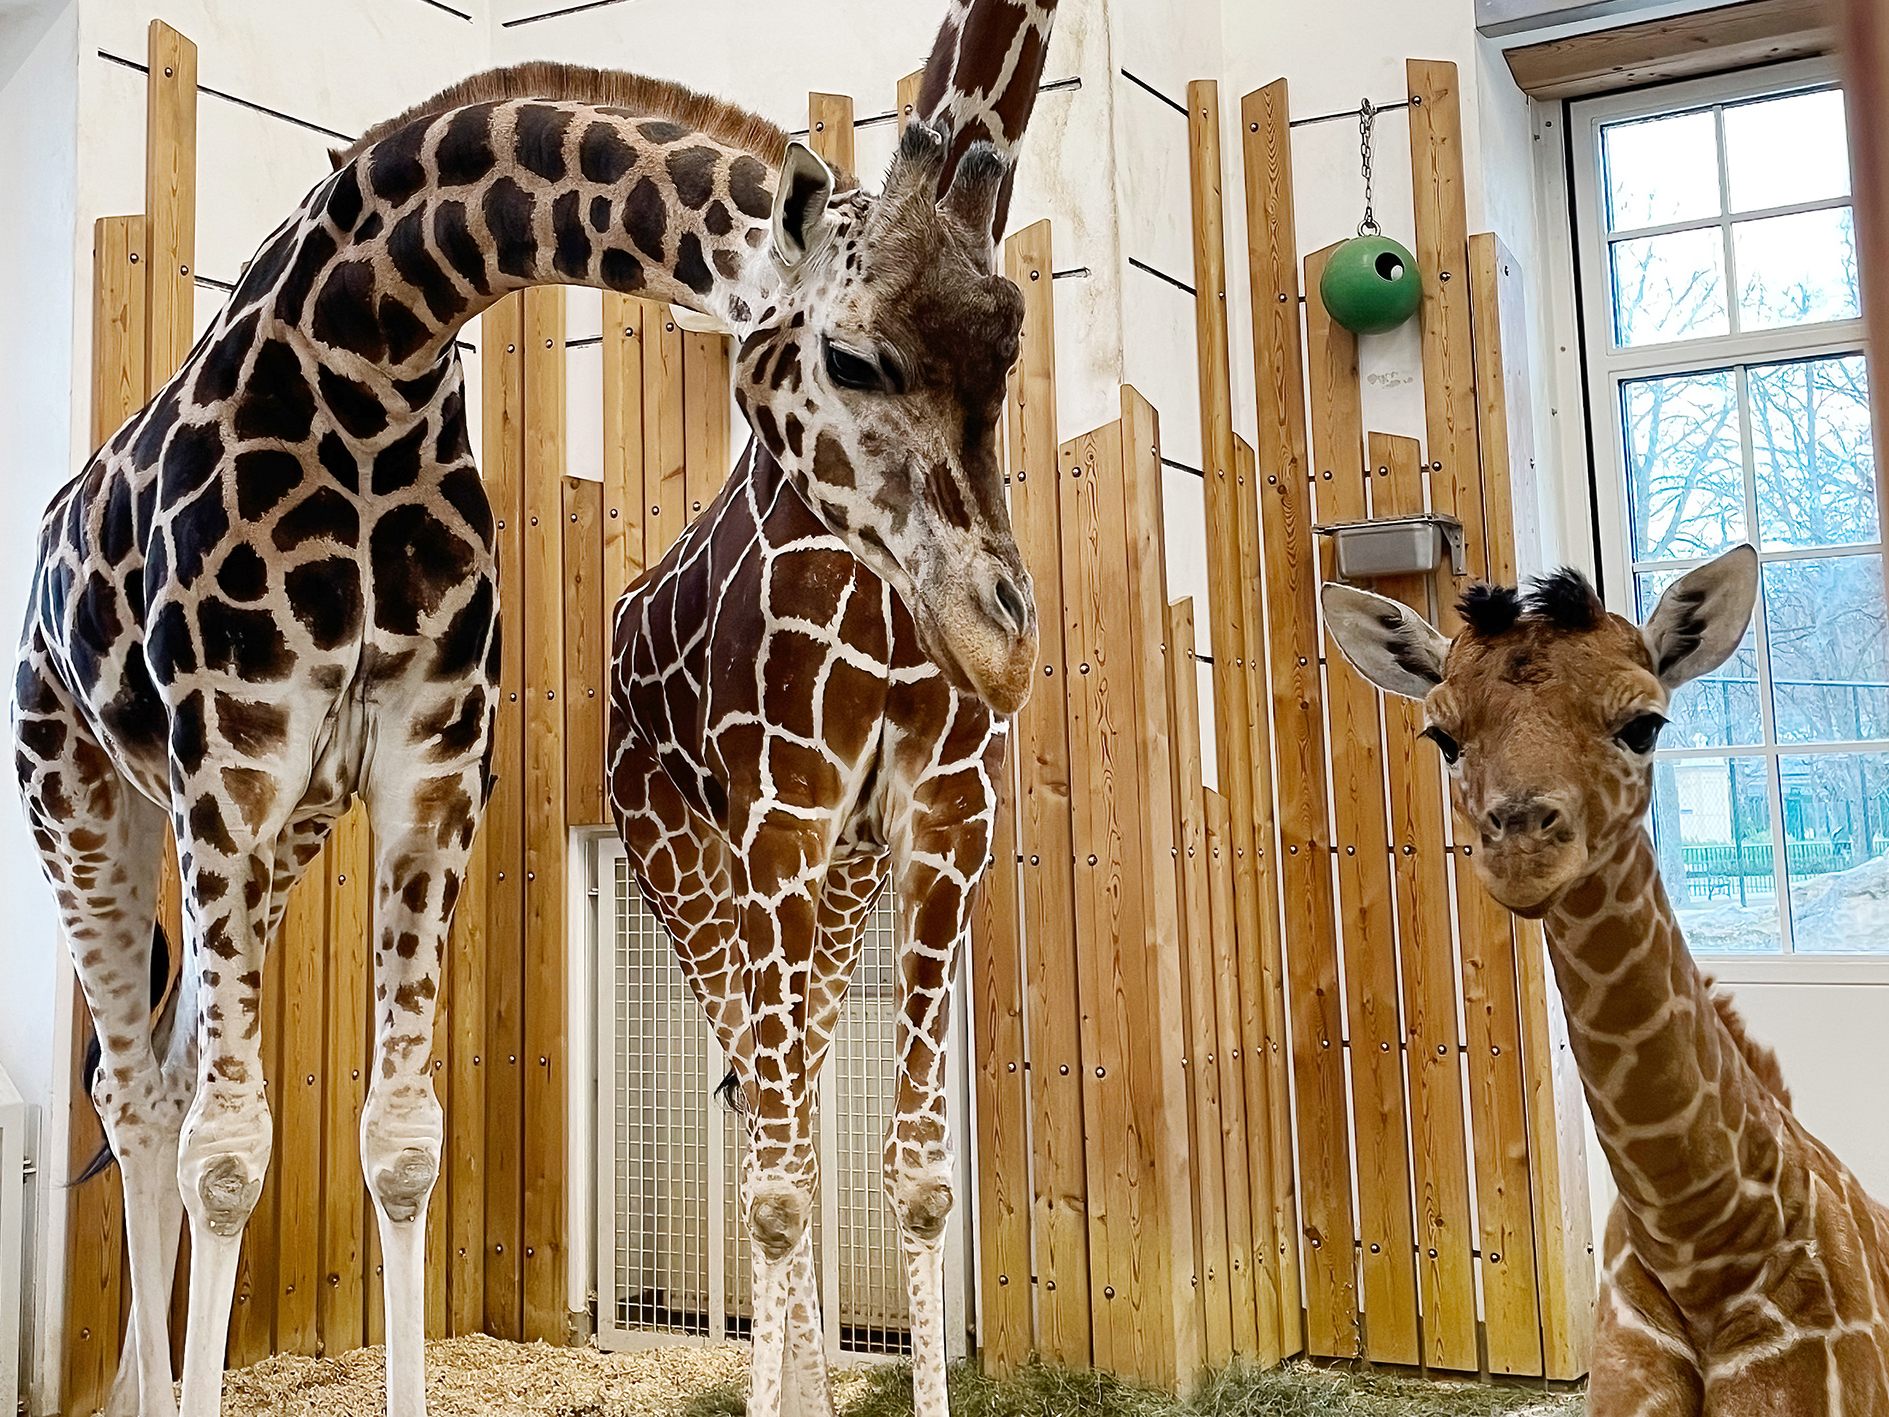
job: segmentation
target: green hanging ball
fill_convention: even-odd
[[[1344,242],[1331,254],[1320,279],[1319,293],[1325,307],[1337,324],[1357,334],[1380,334],[1400,326],[1418,310],[1423,287],[1414,256],[1401,244],[1381,235],[1362,235]]]

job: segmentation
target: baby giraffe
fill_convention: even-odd
[[[1692,960],[1664,891],[1647,827],[1654,751],[1673,691],[1724,662],[1742,639],[1757,594],[1758,558],[1747,545],[1685,575],[1666,591],[1643,630],[1606,611],[1584,577],[1564,569],[1529,592],[1475,586],[1461,603],[1466,626],[1450,641],[1408,608],[1357,588],[1328,584],[1322,595],[1329,630],[1356,669],[1383,690],[1422,701],[1429,736],[1444,755],[1458,818],[1470,827],[1476,872],[1494,897],[1519,916],[1543,920],[1578,1068],[1620,1196],[1609,1221],[1588,1407],[1598,1417],[1881,1417],[1889,1412],[1889,1214],[1794,1116],[1773,1055],[1748,1039],[1739,1020]]]

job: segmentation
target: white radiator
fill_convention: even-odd
[[[737,1199],[742,1122],[712,1095],[726,1065],[675,960],[667,934],[639,897],[623,848],[613,839],[598,846],[596,1014],[597,1334],[601,1347],[623,1349],[662,1343],[746,1338],[749,1315],[749,1246]],[[907,1306],[896,1231],[881,1183],[882,1145],[894,1097],[894,903],[887,889],[868,918],[862,952],[816,1099],[821,1186],[812,1229],[830,1357],[898,1357],[909,1353]],[[949,1250],[948,1331],[961,1336],[968,1266],[961,1242]],[[961,1087],[953,1086],[959,1136],[971,1127]],[[960,1027],[953,1040],[961,1059],[964,1037]]]
[[[0,1071],[0,1413],[10,1417],[21,1409],[21,1362],[25,1345],[27,1309],[25,1302],[25,1223],[28,1108],[4,1071]]]

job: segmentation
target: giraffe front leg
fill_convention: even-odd
[[[362,1170],[375,1208],[383,1259],[388,1417],[422,1417],[425,1412],[425,1255],[427,1210],[442,1162],[443,1120],[430,1066],[440,968],[452,913],[460,892],[486,790],[478,758],[442,773],[375,781],[366,792],[376,840],[375,941],[375,1052],[360,1130]]]
[[[99,1064],[90,1092],[120,1172],[89,1184],[122,1186],[132,1298],[126,1341],[106,1409],[117,1417],[167,1417],[177,1411],[170,1370],[169,1295],[181,1218],[176,1162],[179,1130],[190,1095],[190,1079],[178,1080],[173,1055],[193,1070],[191,1011],[182,1009],[153,1037],[150,980],[163,811],[135,789],[114,766],[55,675],[36,633],[25,648],[15,686],[16,767],[24,806],[99,1043]]]
[[[765,823],[731,864],[740,942],[745,952],[749,1038],[748,1143],[743,1166],[743,1198],[751,1239],[753,1349],[749,1417],[780,1417],[797,1257],[804,1254],[810,1272],[809,1228],[818,1171],[812,1132],[812,1079],[808,1041],[809,988],[817,937],[816,902],[830,847],[821,833],[800,821]],[[796,1401],[817,1396],[797,1390],[804,1364],[796,1358]],[[805,1299],[818,1308],[809,1286]]]
[[[974,823],[932,838],[917,836],[902,855],[898,877],[901,928],[898,950],[896,1040],[897,1098],[884,1149],[884,1184],[899,1231],[906,1272],[912,1343],[915,1417],[947,1417],[944,1281],[944,1235],[954,1203],[953,1157],[946,1102],[950,990],[969,916],[973,890],[987,850],[985,834]]]

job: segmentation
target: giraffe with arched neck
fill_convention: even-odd
[[[831,1411],[809,1224],[814,1198],[813,1093],[857,956],[865,911],[888,876],[899,896],[895,1115],[885,1142],[884,1179],[906,1268],[917,1413],[945,1414],[943,1239],[954,1200],[945,1059],[950,994],[975,889],[986,866],[1007,726],[1036,672],[1035,606],[1006,507],[997,426],[1021,322],[1021,295],[992,269],[1020,141],[1037,93],[1055,1],[958,0],[940,31],[911,124],[878,197],[796,147],[782,187],[807,194],[783,280],[805,311],[747,336],[736,359],[735,399],[757,435],[719,497],[621,602],[615,617],[609,734],[611,806],[646,899],[668,926],[684,971],[735,1071],[747,1121],[741,1195],[753,1245],[751,1415]]]
[[[1663,595],[1642,630],[1606,611],[1585,579],[1567,570],[1538,582],[1531,594],[1476,586],[1461,603],[1465,626],[1451,642],[1401,604],[1337,583],[1324,588],[1326,622],[1351,664],[1383,690],[1423,701],[1429,736],[1447,762],[1453,801],[1481,882],[1517,915],[1541,920],[1569,1022],[1571,1047],[1619,1196],[1609,1220],[1588,1403],[1596,1417],[1785,1417],[1881,1417],[1889,1412],[1889,1213],[1794,1115],[1778,1066],[1694,963],[1665,892],[1649,832],[1653,754],[1673,691],[1728,659],[1742,639],[1757,596],[1758,558],[1747,545],[1683,575]]]
[[[793,469],[831,469],[842,445],[862,489],[883,472],[911,472],[903,514],[857,518],[862,545],[919,609],[926,635],[1007,703],[1006,645],[1032,626],[1027,577],[1000,537],[970,545],[955,522],[939,540],[952,554],[892,562],[941,497],[976,526],[991,526],[981,450],[992,365],[1015,335],[1014,293],[959,268],[987,245],[1007,164],[987,145],[966,150],[941,205],[907,181],[897,202],[840,189],[814,157],[758,116],[663,81],[573,66],[534,63],[474,76],[369,131],[267,240],[180,369],[53,498],[42,523],[13,701],[17,778],[102,1050],[93,1094],[126,1189],[133,1320],[110,1410],[165,1417],[178,1411],[169,1369],[168,1290],[182,1210],[192,1235],[182,1406],[187,1417],[215,1414],[242,1233],[260,1192],[273,1140],[258,1027],[263,967],[289,892],[352,797],[364,800],[374,830],[375,1043],[359,1144],[384,1256],[389,1414],[424,1413],[424,1221],[440,1162],[442,1117],[428,1068],[443,944],[487,795],[499,648],[493,514],[471,457],[456,331],[497,299],[534,284],[581,284],[667,301],[722,320],[744,341],[743,374],[778,412],[767,445]],[[799,332],[828,329],[836,300],[875,298],[889,329],[901,298],[858,268],[904,270],[915,329],[952,329],[961,339],[923,352],[890,418],[848,409],[841,357]],[[147,998],[160,845],[167,822],[175,832],[184,891],[184,988],[153,1030]],[[925,127],[901,162],[940,176],[946,136]],[[973,865],[919,852],[913,858],[960,879]],[[898,693],[938,671],[900,660]],[[992,595],[1008,628],[976,636]],[[927,278],[926,260],[953,255],[952,276]],[[840,231],[853,268],[828,268]]]

